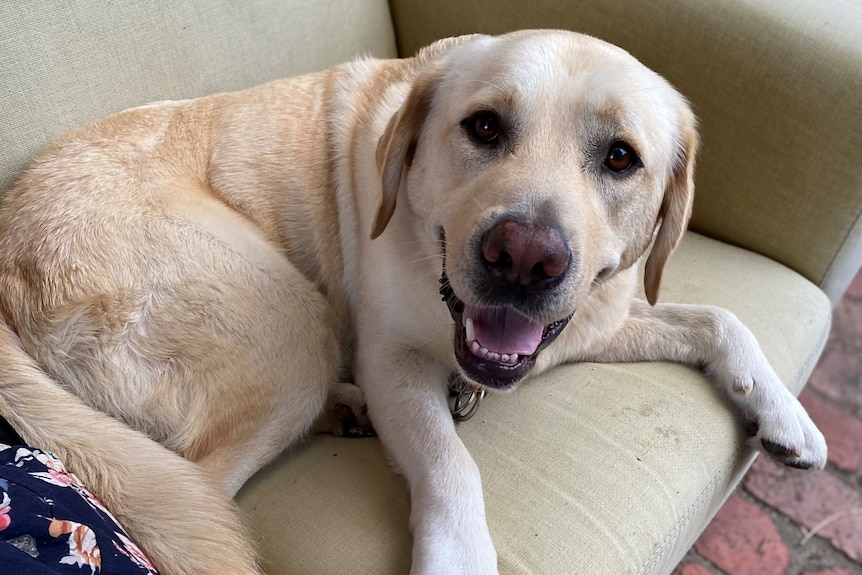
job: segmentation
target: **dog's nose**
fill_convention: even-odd
[[[555,286],[561,279],[569,264],[569,250],[560,231],[554,227],[509,220],[497,224],[485,234],[482,244],[482,254],[487,272],[493,281],[499,285],[522,286],[532,290],[541,290]]]

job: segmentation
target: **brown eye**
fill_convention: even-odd
[[[618,173],[623,173],[639,163],[639,158],[630,146],[623,142],[616,142],[610,146],[604,161],[604,165],[613,172]]]
[[[463,125],[473,139],[480,143],[489,144],[493,143],[498,139],[500,131],[498,116],[494,113],[490,112],[480,112],[464,120]]]

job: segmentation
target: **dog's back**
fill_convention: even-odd
[[[55,452],[98,494],[159,566],[169,573],[257,573],[251,546],[238,526],[229,499],[252,473],[306,432],[322,409],[329,389],[342,369],[342,335],[349,332],[339,289],[340,275],[332,166],[334,153],[326,133],[328,73],[275,82],[240,93],[151,105],[123,112],[71,133],[42,153],[0,205],[0,307],[5,321],[0,336],[0,411],[30,444]]]

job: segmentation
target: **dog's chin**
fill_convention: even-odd
[[[440,291],[455,322],[454,351],[462,377],[472,383],[497,391],[510,391],[533,370],[540,352],[555,340],[568,323],[572,316],[547,324],[537,324],[511,307],[468,307],[456,296],[444,274]],[[496,344],[482,344],[482,331],[493,334]]]

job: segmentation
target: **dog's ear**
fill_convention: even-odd
[[[403,174],[409,167],[412,161],[420,131],[430,108],[433,95],[441,75],[434,70],[421,74],[415,79],[406,99],[396,114],[391,118],[378,143],[376,153],[376,161],[382,184],[382,197],[372,229],[371,239],[377,238],[385,229],[394,213],[398,191],[400,187]]]
[[[454,47],[481,36],[473,34],[440,40],[420,50],[415,59],[415,63],[422,70],[415,79],[406,99],[400,109],[390,120],[378,143],[376,154],[376,161],[382,184],[382,197],[371,234],[372,239],[377,238],[385,229],[394,213],[398,191],[400,187],[403,174],[412,162],[417,140],[432,103],[433,96],[443,75],[443,63],[440,58]]]
[[[658,229],[650,254],[645,265],[644,287],[648,302],[653,306],[657,301],[661,278],[665,265],[682,238],[691,215],[694,196],[694,172],[695,158],[699,143],[695,117],[686,105],[680,115],[679,134],[677,138],[677,154],[671,175],[666,187],[657,223]]]

